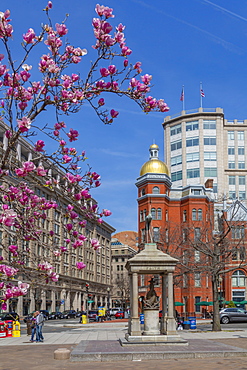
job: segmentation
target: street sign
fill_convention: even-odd
[[[63,300],[62,299],[60,303],[63,304],[64,304],[65,301]]]
[[[94,301],[92,300],[88,300],[88,303],[94,303]]]

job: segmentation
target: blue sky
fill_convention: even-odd
[[[227,119],[247,119],[246,103],[247,69],[247,1],[218,0],[213,2],[206,0],[155,0],[151,3],[147,0],[108,0],[102,4],[114,8],[114,26],[121,22],[126,26],[125,33],[127,44],[133,51],[130,60],[134,63],[141,60],[143,73],[152,74],[154,87],[151,94],[158,98],[164,98],[170,107],[169,115],[178,114],[182,109],[180,97],[183,84],[185,89],[185,110],[198,108],[200,104],[199,88],[202,81],[205,95],[202,105],[206,108],[223,107]],[[88,161],[95,171],[101,174],[102,186],[92,193],[101,207],[110,209],[113,213],[111,217],[106,219],[118,232],[126,230],[137,230],[137,194],[135,183],[142,165],[148,158],[148,147],[155,141],[160,147],[160,159],[163,159],[163,135],[162,122],[167,114],[161,113],[144,114],[134,102],[124,99],[107,97],[106,102],[107,106],[120,112],[119,116],[112,125],[104,126],[88,106],[84,106],[80,113],[67,119],[68,126],[79,130],[81,135],[76,147],[87,150]],[[73,45],[88,49],[88,54],[83,61],[74,71],[83,74],[94,57],[94,52],[91,46],[94,42],[91,21],[95,14],[94,10],[96,1],[88,0],[54,0],[51,16],[54,22],[61,22],[68,12],[69,40]],[[41,12],[47,2],[42,0],[1,0],[1,12],[10,9],[12,22],[15,30],[13,43],[17,59],[19,54],[17,43],[30,26],[38,32],[40,23],[46,21],[45,14]],[[54,117],[48,113],[44,119],[54,121]]]

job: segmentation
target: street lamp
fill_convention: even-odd
[[[107,308],[109,311],[110,307],[110,287],[108,287],[107,290]]]

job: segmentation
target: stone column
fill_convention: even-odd
[[[166,333],[168,335],[177,335],[176,328],[176,322],[174,316],[174,307],[173,288],[173,274],[174,273],[170,272],[168,274],[168,315],[166,320],[167,324]]]
[[[30,290],[30,298],[31,300],[29,309],[30,311],[30,313],[34,311],[35,309],[35,290],[36,289],[32,288]]]
[[[161,334],[165,334],[166,332],[166,327],[167,309],[167,275],[163,274],[162,275],[162,310],[161,327]]]
[[[18,298],[17,309],[17,313],[21,316],[23,316],[23,296],[19,296]]]
[[[41,293],[41,297],[42,301],[41,305],[41,309],[44,310],[46,309],[46,291],[42,290]]]
[[[56,310],[56,297],[55,292],[53,289],[51,292],[51,298],[52,302],[51,307],[51,312],[55,312]]]
[[[140,324],[140,320],[138,314],[138,275],[137,273],[133,273],[132,278],[132,285],[131,283],[132,290],[132,294],[131,300],[132,304],[131,321],[131,331],[129,334],[133,336],[139,336],[141,335]]]

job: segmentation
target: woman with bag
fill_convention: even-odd
[[[31,328],[32,332],[31,333],[31,337],[30,342],[34,342],[34,336],[36,332],[36,322],[37,312],[34,312],[32,317],[31,320]]]

